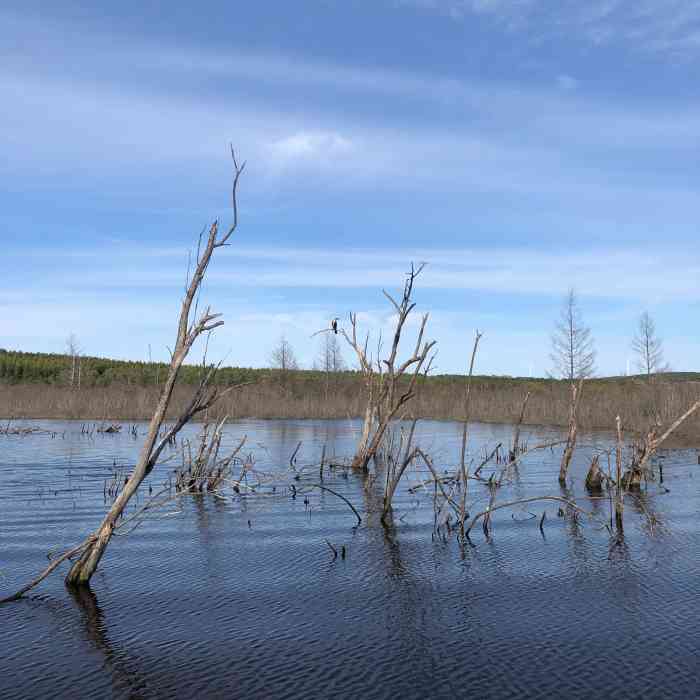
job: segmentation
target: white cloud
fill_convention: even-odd
[[[268,145],[267,150],[274,163],[283,167],[297,163],[306,164],[312,163],[319,164],[331,164],[338,158],[351,153],[353,149],[353,145],[350,139],[337,132],[311,131],[298,131],[291,135],[274,141]]]

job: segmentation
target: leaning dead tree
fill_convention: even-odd
[[[175,420],[174,424],[160,435],[181,367],[197,339],[223,325],[220,314],[212,313],[208,306],[197,316],[197,303],[203,280],[215,251],[227,244],[238,225],[237,192],[239,179],[245,167],[245,162],[239,165],[232,147],[231,151],[234,169],[232,189],[233,221],[227,232],[220,233],[218,220],[211,225],[202,249],[202,235],[197,253],[195,271],[186,286],[178,323],[176,339],[167,376],[157,406],[149,424],[148,433],[135,466],[125,485],[98,527],[79,544],[52,560],[51,564],[36,578],[13,595],[0,602],[17,599],[36,586],[66,560],[76,558],[65,579],[67,585],[84,585],[89,583],[109,544],[119,520],[146,477],[151,473],[165,447],[173,442],[176,435],[192,418],[210,408],[220,396],[220,392],[209,384],[217,367],[211,366],[204,371],[201,379],[188,404]]]
[[[648,465],[649,461],[665,441],[689,418],[700,408],[700,400],[697,400],[659,436],[656,426],[652,426],[643,438],[636,443],[632,452],[632,459],[629,468],[623,475],[622,479],[624,487],[628,489],[639,488],[643,479],[651,476]]]
[[[415,281],[426,265],[420,264],[417,268],[412,264],[404,285],[402,299],[398,301],[384,289],[384,294],[394,309],[396,317],[391,347],[387,358],[381,358],[381,340],[378,344],[376,361],[369,355],[369,332],[362,343],[358,338],[357,314],[350,313],[350,334],[344,329],[339,330],[356,355],[365,385],[366,399],[362,433],[352,461],[353,468],[367,471],[369,463],[377,454],[381,447],[388,428],[394,420],[405,418],[404,412],[407,403],[414,398],[420,373],[428,373],[434,355],[430,354],[437,341],[424,339],[429,313],[422,316],[416,342],[411,356],[403,361],[399,361],[399,352],[402,335],[407,321],[416,305],[412,296]]]

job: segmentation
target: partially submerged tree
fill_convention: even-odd
[[[637,364],[639,369],[650,378],[657,373],[670,370],[664,360],[663,343],[656,330],[655,322],[649,313],[645,311],[640,315],[637,331],[632,342],[632,347],[637,357]]]
[[[424,268],[424,263],[416,267],[412,264],[404,285],[402,299],[398,301],[384,289],[383,292],[395,311],[393,337],[388,356],[383,359],[381,337],[377,345],[377,356],[375,360],[369,353],[369,331],[363,343],[358,337],[358,314],[350,313],[351,331],[339,330],[355,353],[365,385],[366,399],[362,431],[352,463],[352,467],[366,471],[370,462],[378,454],[387,430],[393,421],[405,418],[406,404],[415,397],[419,376],[429,370],[432,360],[431,351],[437,341],[423,341],[429,314],[422,315],[415,345],[412,354],[402,362],[399,358],[400,342],[407,322],[415,306],[412,295],[415,281]]]
[[[553,364],[554,375],[572,381],[593,376],[595,372],[595,361],[596,353],[590,329],[584,323],[575,290],[571,288],[567,293],[561,311],[560,316],[555,325],[555,330],[551,337],[552,351],[550,356]]]
[[[559,479],[559,483],[563,488],[566,484],[566,479],[569,467],[576,445],[578,433],[578,409],[582,393],[584,378],[580,377],[578,384],[572,382],[571,387],[571,394],[569,408],[569,419],[567,436],[560,464]]]
[[[161,432],[180,370],[190,350],[200,337],[223,325],[220,314],[212,313],[208,306],[197,316],[197,303],[203,280],[215,251],[227,245],[238,224],[237,186],[246,163],[239,165],[232,148],[234,171],[232,190],[233,221],[226,233],[220,233],[218,221],[213,221],[203,246],[201,235],[194,273],[186,286],[178,323],[176,338],[167,375],[156,409],[150,422],[146,439],[141,449],[137,463],[123,488],[98,527],[79,544],[55,559],[36,579],[2,602],[19,598],[49,575],[65,560],[77,557],[66,577],[66,585],[84,585],[89,583],[108,546],[118,522],[130,501],[146,478],[152,471],[165,447],[173,442],[180,430],[195,416],[205,411],[214,404],[223,393],[209,385],[216,368],[212,365],[206,368],[196,389],[187,405],[177,417],[171,427]]]

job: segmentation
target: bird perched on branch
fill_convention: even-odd
[[[336,335],[338,332],[338,318],[334,318],[331,323],[331,329]]]

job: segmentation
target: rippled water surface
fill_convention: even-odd
[[[324,484],[348,498],[364,518],[360,527],[346,504],[330,493],[316,491],[294,498],[284,484],[263,487],[257,495],[220,500],[208,495],[185,498],[179,509],[174,503],[126,537],[114,538],[89,591],[69,593],[56,573],[23,601],[0,607],[0,697],[282,697],[286,698],[581,697],[697,697],[700,688],[698,591],[700,474],[696,449],[664,451],[664,483],[650,482],[641,496],[627,499],[624,542],[612,548],[608,532],[597,523],[558,517],[557,503],[539,503],[493,513],[493,538],[487,542],[480,529],[473,534],[474,546],[462,551],[455,538],[433,537],[432,492],[409,493],[421,475],[410,470],[395,497],[395,527],[388,532],[380,526],[381,477],[367,489],[358,475],[339,469],[325,475]],[[142,439],[127,434],[82,436],[79,423],[41,422],[57,435],[0,436],[0,594],[12,592],[47,565],[47,554],[79,542],[102,519],[104,483],[116,468],[132,465]],[[349,456],[358,426],[351,421],[242,421],[227,427],[226,444],[233,445],[245,434],[258,471],[283,470],[299,440],[298,481],[290,473],[284,481],[300,489],[318,481],[318,461],[324,443],[328,455]],[[546,450],[525,458],[512,484],[500,490],[498,501],[561,492],[556,481],[559,452]],[[584,496],[583,478],[592,453],[609,448],[608,435],[583,436],[571,470],[571,493],[603,520],[609,519],[609,503]],[[459,447],[461,426],[447,422],[424,422],[418,440],[440,466],[454,466]],[[471,430],[472,457],[512,436],[509,426],[477,425]],[[530,446],[558,435],[553,429],[531,428],[524,432]],[[471,484],[472,513],[487,503],[487,489]],[[154,491],[166,480],[173,464],[164,464],[150,476]],[[348,554],[334,560],[325,539]],[[543,509],[547,514],[541,535],[538,525]]]

